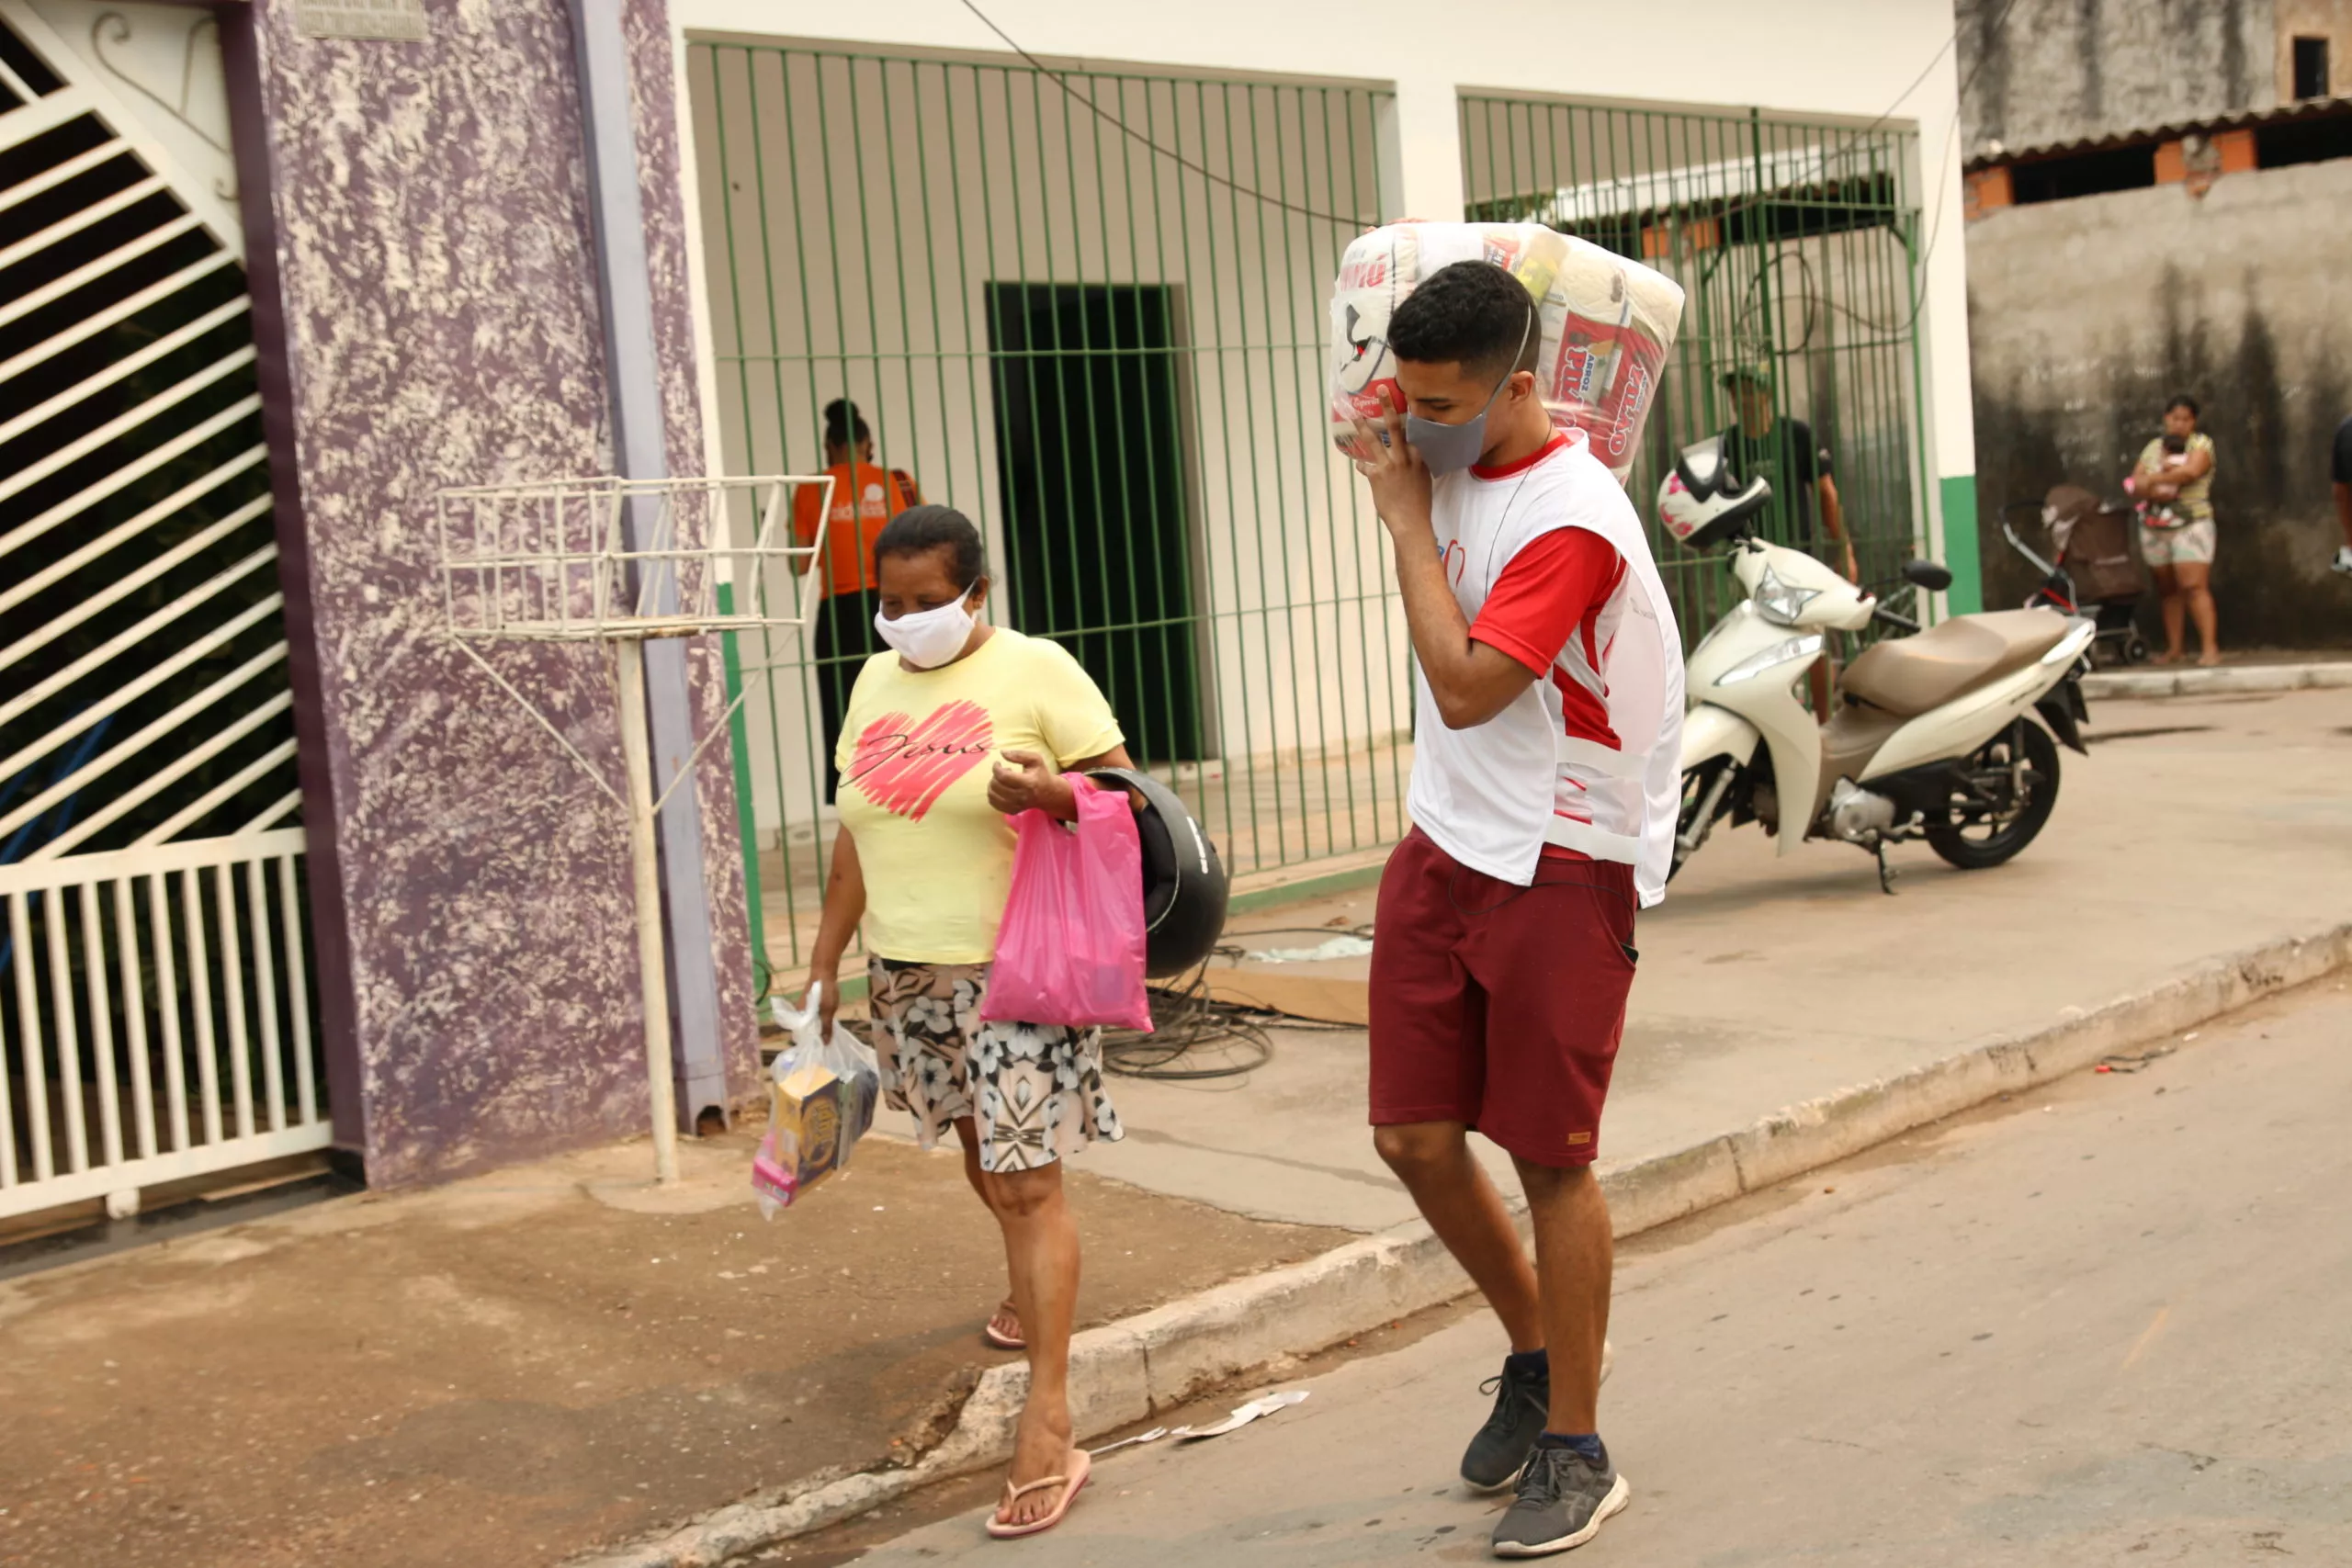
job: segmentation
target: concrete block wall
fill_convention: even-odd
[[[1954,16],[1966,89],[1962,98],[1963,157],[1978,156],[1996,140],[2011,151],[2271,107],[2278,102],[2277,66],[2282,19],[2277,0],[1956,0]]]
[[[2063,479],[2114,495],[2175,391],[2197,398],[2218,450],[2213,495],[2221,540],[2214,577],[2223,646],[2329,647],[2352,639],[2352,594],[2325,568],[2338,537],[2329,492],[2328,438],[2352,405],[2352,159],[2225,175],[2200,199],[2178,184],[1992,211],[1968,228],[1970,319],[1987,604],[2019,603],[2033,579],[1999,534],[2002,503],[2036,497]]]
[[[457,650],[443,626],[434,497],[438,487],[610,472],[612,439],[572,28],[562,0],[428,4],[424,42],[316,39],[290,0],[254,0],[224,27],[292,650],[325,1054],[338,1149],[359,1158],[376,1186],[435,1179],[646,1128],[649,1115],[631,894],[623,819],[530,717]],[[631,0],[625,11],[672,472],[704,471],[678,136],[673,39],[662,0]],[[724,1052],[745,1093],[757,1077],[756,1033],[731,773],[717,747],[697,773]],[[503,675],[542,701],[575,747],[618,781],[616,715],[609,674],[596,651],[531,644],[492,650]],[[716,650],[705,650],[696,726],[724,721]]]

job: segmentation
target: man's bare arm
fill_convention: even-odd
[[[1534,673],[1507,653],[1470,638],[1468,623],[1448,583],[1431,523],[1431,475],[1404,437],[1400,417],[1392,410],[1385,418],[1385,445],[1360,420],[1355,426],[1360,449],[1376,454],[1357,465],[1369,480],[1376,513],[1392,537],[1411,643],[1444,724],[1451,729],[1468,728],[1495,717],[1534,681]]]
[[[1496,716],[1534,682],[1534,673],[1513,657],[1469,637],[1469,625],[1447,582],[1432,533],[1425,522],[1419,528],[1391,531],[1397,554],[1397,573],[1413,649],[1446,727],[1456,730],[1480,725]]]

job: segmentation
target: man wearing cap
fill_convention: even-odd
[[[1737,422],[1724,435],[1727,455],[1740,478],[1764,478],[1773,490],[1772,529],[1776,541],[1815,554],[1851,581],[1859,581],[1855,552],[1845,528],[1829,453],[1804,421],[1776,417],[1770,375],[1763,366],[1738,365],[1724,377],[1724,385],[1733,397]],[[1825,540],[1816,544],[1815,506]]]
[[[1380,887],[1370,980],[1369,1102],[1376,1148],[1493,1309],[1510,1342],[1488,1416],[1458,1463],[1474,1490],[1517,1492],[1491,1537],[1498,1556],[1529,1558],[1583,1545],[1631,1495],[1598,1431],[1597,1404],[1611,1284],[1611,1225],[1591,1163],[1636,962],[1634,918],[1662,897],[1678,806],[1683,666],[1672,611],[1634,507],[1579,431],[1555,431],[1536,389],[1543,326],[1526,288],[1501,268],[1474,259],[1436,270],[1396,309],[1386,332],[1405,406],[1376,431],[1358,424],[1355,451],[1389,536],[1418,671],[1410,833],[1391,857]],[[1498,1192],[1470,1151],[1473,1130],[1510,1154],[1526,1196],[1536,1247],[1532,1269]]]
[[[1723,383],[1734,400],[1737,423],[1724,434],[1724,446],[1734,472],[1743,479],[1762,478],[1771,486],[1772,499],[1765,532],[1776,541],[1814,555],[1853,581],[1860,582],[1857,557],[1845,527],[1828,448],[1818,444],[1807,422],[1776,418],[1770,374],[1762,365],[1742,364],[1724,375]],[[1826,656],[1815,661],[1810,671],[1811,696],[1817,716],[1826,722],[1831,716],[1837,660]],[[1817,542],[1815,523],[1816,506],[1825,540]]]

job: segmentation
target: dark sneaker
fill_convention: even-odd
[[[1624,1507],[1630,1498],[1630,1486],[1604,1455],[1597,1464],[1566,1447],[1538,1447],[1531,1453],[1519,1481],[1517,1498],[1498,1522],[1492,1535],[1492,1551],[1503,1558],[1536,1557],[1566,1551],[1590,1541],[1605,1519]]]
[[[1514,1375],[1507,1360],[1504,1371],[1482,1385],[1481,1392],[1494,1393],[1496,1402],[1489,1418],[1469,1443],[1461,1464],[1461,1476],[1475,1491],[1492,1494],[1509,1487],[1520,1474],[1546,1424],[1550,1396],[1548,1372]]]

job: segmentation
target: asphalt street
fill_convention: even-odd
[[[2352,1563],[2352,988],[2327,981],[2208,1026],[2135,1071],[2081,1074],[1630,1245],[1621,1257],[1603,1432],[1634,1489],[1633,1504],[1576,1561],[1729,1568],[1765,1565]],[[1503,1345],[1485,1314],[1455,1311],[1450,1323],[1396,1349],[1307,1370],[1307,1402],[1229,1436],[1181,1449],[1159,1443],[1110,1456],[1062,1529],[1015,1546],[985,1540],[977,1506],[987,1483],[928,1494],[853,1529],[780,1548],[769,1560],[893,1568],[946,1563],[1330,1565],[1482,1562],[1497,1503],[1468,1497],[1449,1481]]]

